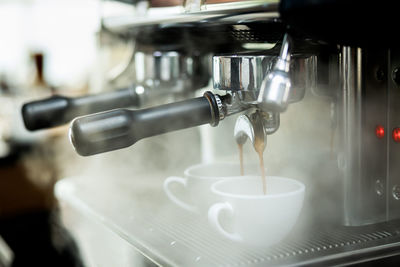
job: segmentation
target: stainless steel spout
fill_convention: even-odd
[[[260,91],[257,99],[258,107],[264,111],[281,112],[285,111],[288,105],[290,96],[291,80],[289,74],[290,64],[291,60],[292,40],[290,36],[286,34],[283,40],[282,46],[280,52],[279,58],[275,64],[273,69],[264,79],[261,85]]]
[[[255,148],[256,140],[263,141],[264,147],[261,149],[264,150],[267,142],[267,132],[264,126],[264,120],[263,116],[260,111],[256,111],[256,112],[249,115],[240,115],[236,121],[234,129],[234,136],[237,144],[241,145],[245,143],[249,138]]]

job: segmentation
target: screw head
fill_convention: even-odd
[[[398,67],[396,67],[392,72],[392,78],[394,82],[398,85],[400,85],[400,68]]]
[[[400,187],[399,185],[395,185],[392,190],[393,196],[396,200],[399,200],[400,198]]]
[[[376,179],[375,188],[376,192],[378,196],[382,196],[384,193],[384,187],[382,182],[379,178],[377,181]]]

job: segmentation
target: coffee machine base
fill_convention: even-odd
[[[71,177],[58,182],[56,186],[56,195],[60,201],[65,224],[81,243],[93,244],[88,238],[99,237],[106,233],[115,240],[120,240],[111,251],[128,254],[126,264],[148,266],[154,264],[164,266],[310,266],[331,266],[357,264],[378,261],[387,263],[396,262],[400,253],[400,221],[393,221],[365,226],[351,227],[335,224],[311,222],[303,216],[288,237],[277,245],[263,249],[254,249],[219,238],[208,226],[205,216],[194,215],[175,206],[167,200],[161,185],[166,176],[162,173],[149,176],[145,179],[138,177],[115,178],[111,179],[95,177]],[[90,226],[80,231],[78,221],[87,221],[99,227]],[[117,257],[107,253],[110,259],[121,259],[121,254]],[[103,245],[109,242],[96,240]],[[101,253],[93,256],[104,258]],[[143,255],[143,260],[138,260],[139,255]],[[98,186],[93,187],[94,181]],[[89,230],[94,233],[88,235]],[[140,184],[136,178],[141,179]],[[73,209],[73,213],[67,211]]]

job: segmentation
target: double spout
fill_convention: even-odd
[[[255,112],[245,115],[241,115],[237,118],[234,129],[234,137],[238,145],[243,145],[249,139],[255,149],[264,151],[267,143],[267,136],[277,131],[279,127],[280,123],[280,118],[279,113],[265,113],[257,109]]]

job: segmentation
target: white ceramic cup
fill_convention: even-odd
[[[267,195],[263,194],[261,176],[245,176],[239,178],[220,181],[215,183],[211,188],[214,195],[219,198],[219,201],[210,207],[208,213],[208,218],[210,223],[215,230],[223,236],[233,241],[256,247],[266,247],[278,243],[291,231],[297,220],[303,204],[305,190],[305,186],[301,183],[293,179],[271,176],[267,176],[266,180],[267,188]],[[224,223],[221,223],[221,212],[225,212]]]
[[[232,163],[225,163],[216,163],[200,164],[189,167],[184,172],[184,177],[179,177],[173,176],[169,177],[164,181],[163,186],[164,191],[169,199],[178,206],[190,212],[207,214],[209,206],[214,203],[217,199],[214,194],[211,193],[211,187],[213,183],[221,180],[240,177],[240,165]],[[185,194],[177,195],[172,192],[170,188],[171,184],[178,184],[185,188]],[[246,166],[245,164],[244,169],[245,174],[259,174],[258,166],[254,165]]]

